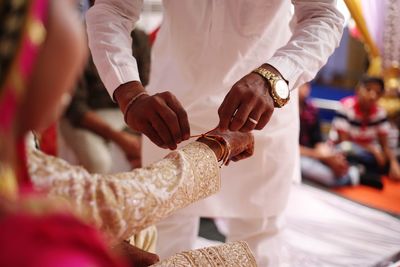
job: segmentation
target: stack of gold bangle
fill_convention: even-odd
[[[221,157],[217,160],[222,162],[220,166],[221,167],[228,164],[230,160],[231,152],[231,148],[229,144],[223,137],[216,135],[212,135],[208,132],[198,136],[199,138],[203,138],[214,141],[220,146],[221,150]]]

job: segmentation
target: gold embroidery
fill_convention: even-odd
[[[109,235],[112,240],[118,241],[125,239],[147,227],[154,224],[174,211],[217,192],[220,187],[220,181],[218,164],[214,153],[206,144],[194,142],[180,150],[172,152],[164,159],[144,168],[134,170],[130,172],[108,175],[90,174],[81,167],[72,166],[60,159],[48,156],[38,151],[29,151],[28,164],[32,180],[36,188],[47,190],[51,196],[61,196],[69,199],[74,208],[79,214],[83,214]]]
[[[210,267],[253,267],[257,266],[255,259],[248,246],[245,242],[239,241],[211,247],[204,248],[196,250],[187,251],[177,254],[166,260],[160,262],[151,266],[156,267],[201,267],[205,266]]]

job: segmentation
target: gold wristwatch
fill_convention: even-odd
[[[270,85],[269,88],[269,93],[271,96],[274,102],[274,106],[280,108],[282,107],[289,101],[290,97],[290,93],[288,85],[288,82],[281,77],[270,71],[262,67],[259,67],[252,71],[260,75],[268,81]]]

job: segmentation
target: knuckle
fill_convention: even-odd
[[[248,98],[249,99],[256,99],[257,97],[254,91],[252,90],[245,90],[243,93],[244,97]]]
[[[170,100],[174,100],[174,96],[171,92],[167,91],[163,92],[161,94],[164,99]]]
[[[227,109],[223,108],[223,109],[218,110],[218,113],[220,117],[228,117],[230,115]]]
[[[259,97],[257,100],[257,105],[261,105],[259,106],[265,107],[270,106],[267,104],[269,104],[266,98],[267,97],[262,96],[264,97]]]
[[[171,123],[172,122],[177,119],[177,116],[174,111],[170,110],[166,110],[163,114],[162,117],[164,117],[167,121]]]
[[[178,116],[184,119],[187,119],[188,117],[188,116],[185,110],[181,109],[179,109],[177,113]]]
[[[239,85],[235,87],[235,93],[239,95],[244,95],[248,93],[248,90],[244,87]]]
[[[151,102],[154,106],[155,103],[157,105],[161,103],[162,101],[160,95],[161,94],[156,94],[152,97]]]
[[[270,115],[269,116],[271,115],[274,110],[274,106],[272,102],[271,104],[266,105],[266,113]]]

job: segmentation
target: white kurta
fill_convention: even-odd
[[[153,49],[150,83],[147,89],[150,94],[163,91],[171,91],[181,102],[188,113],[192,134],[202,133],[211,129],[218,124],[217,110],[223,99],[234,83],[253,69],[266,62],[277,68],[293,88],[312,79],[339,42],[343,26],[343,19],[337,9],[335,0],[301,0],[293,1],[295,13],[292,17],[290,0],[164,0],[164,18]],[[286,205],[291,180],[299,176],[298,132],[299,128],[298,119],[297,92],[293,91],[290,103],[281,109],[276,109],[268,125],[261,131],[255,131],[255,154],[251,158],[224,168],[222,172],[223,177],[222,188],[220,193],[188,208],[186,212],[203,216],[246,217],[266,217],[278,215]],[[134,0],[96,0],[96,4],[87,14],[89,42],[96,66],[110,94],[121,84],[139,79],[135,60],[131,57],[129,35],[132,25],[139,17],[142,1]],[[144,163],[156,160],[165,152],[157,148],[147,140],[144,145]]]

